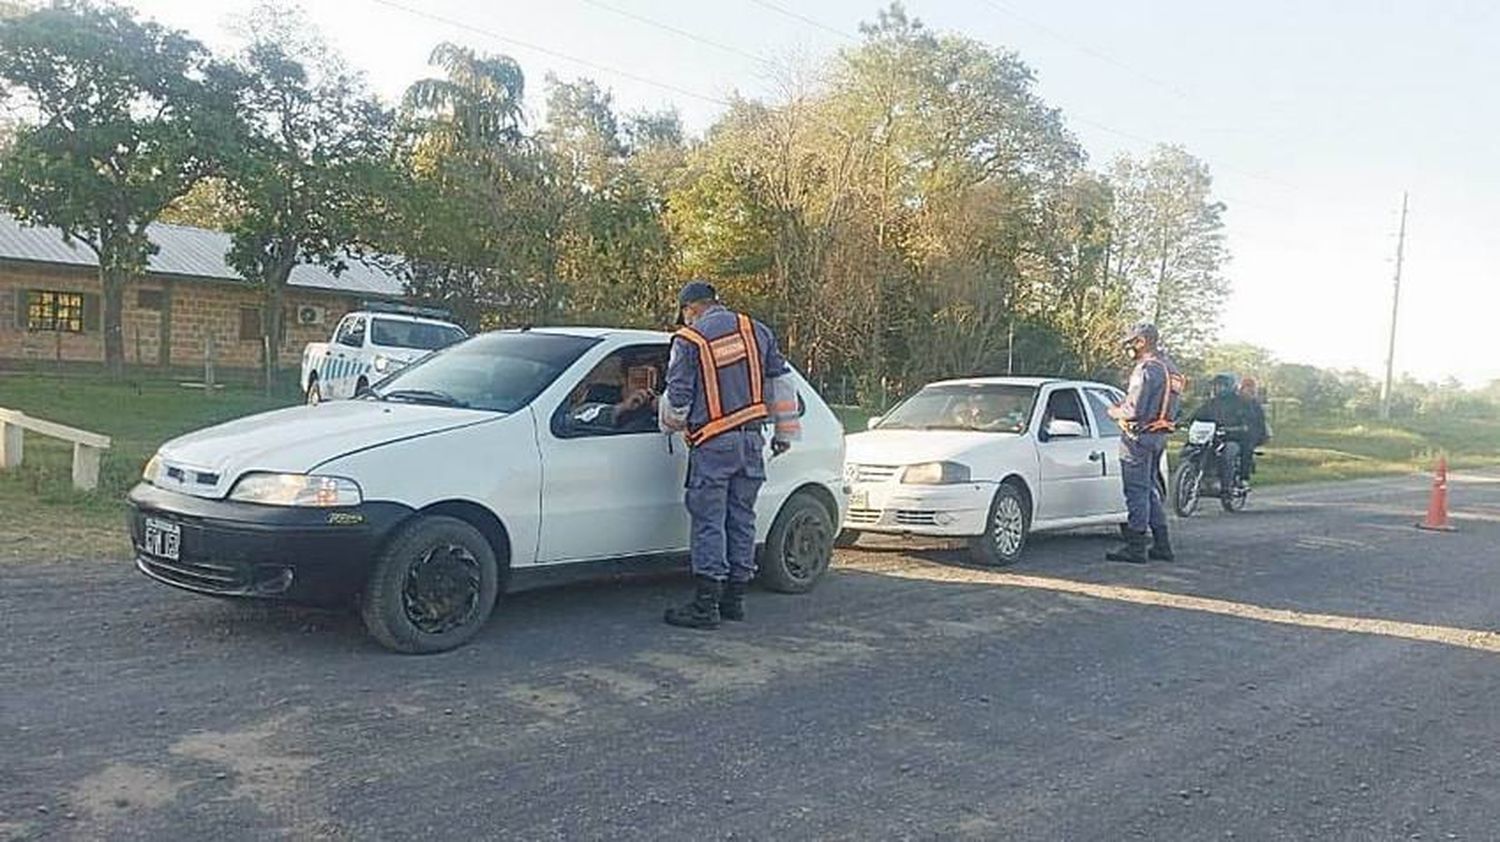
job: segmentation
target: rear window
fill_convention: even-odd
[[[375,317],[372,321],[371,334],[372,343],[378,346],[427,350],[435,350],[449,346],[465,338],[465,332],[458,326]]]

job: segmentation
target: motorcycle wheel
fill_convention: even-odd
[[[1203,477],[1201,465],[1195,460],[1183,460],[1183,462],[1174,473],[1172,487],[1172,498],[1174,510],[1179,517],[1189,517],[1197,512],[1201,498],[1201,484]]]

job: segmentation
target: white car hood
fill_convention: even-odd
[[[979,449],[1007,445],[1019,439],[1016,434],[949,430],[876,430],[846,436],[846,462],[850,464],[883,465],[907,465],[928,462],[959,459]]]
[[[163,464],[158,484],[165,488],[204,497],[224,497],[241,474],[250,471],[302,473],[351,452],[501,418],[499,413],[407,403],[354,400],[283,409],[239,419],[172,439],[159,449],[158,456]]]

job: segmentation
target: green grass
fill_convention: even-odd
[[[256,391],[226,388],[211,394],[166,382],[112,383],[101,379],[34,375],[0,375],[0,407],[19,410],[33,416],[110,436],[114,441],[102,459],[99,489],[80,493],[71,487],[71,444],[34,433],[25,433],[24,464],[19,470],[0,473],[0,558],[68,555],[77,549],[102,550],[109,542],[122,543],[123,496],[138,479],[145,462],[162,442],[188,431],[295,402],[295,398],[266,396]]]
[[[1266,454],[1259,463],[1258,484],[1270,484],[1347,479],[1402,473],[1431,471],[1440,456],[1446,456],[1452,468],[1480,468],[1500,465],[1500,418],[1461,418],[1429,417],[1396,422],[1308,419],[1275,424],[1276,438],[1264,448]]]

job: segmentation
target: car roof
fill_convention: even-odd
[[[671,334],[665,332],[635,329],[574,326],[547,326],[543,327],[520,329],[508,329],[502,332],[518,332],[525,329],[531,332],[572,336],[595,339],[616,338],[628,341],[665,341],[671,338]]]
[[[933,386],[940,385],[1005,385],[1038,388],[1049,385],[1062,385],[1086,387],[1118,388],[1107,384],[1092,381],[1074,380],[1068,378],[1033,376],[1028,377],[1006,376],[990,376],[952,379],[933,382],[927,385]]]

